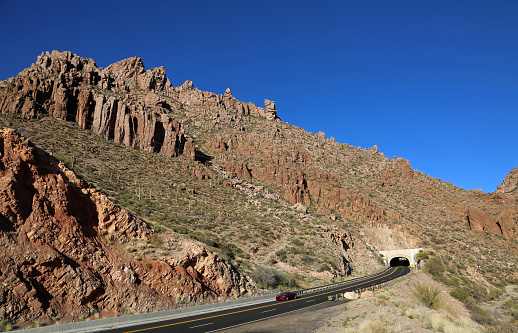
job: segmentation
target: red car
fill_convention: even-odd
[[[294,292],[283,292],[276,296],[276,300],[279,301],[286,301],[290,299],[295,299],[297,298],[297,294]]]

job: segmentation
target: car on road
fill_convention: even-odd
[[[295,299],[297,298],[297,294],[294,292],[283,292],[276,296],[276,300],[279,301],[286,301],[290,299]]]

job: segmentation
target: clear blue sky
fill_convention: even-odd
[[[235,97],[262,106],[265,98],[275,101],[281,119],[314,133],[322,131],[339,142],[367,148],[375,146],[388,157],[399,156],[409,160],[414,169],[466,189],[480,188],[486,192],[493,192],[509,171],[518,165],[518,0],[479,1],[475,0],[309,1],[153,1],[38,1],[0,0],[0,79],[11,77],[30,65],[43,50],[66,50],[93,59],[102,67],[131,56],[141,56],[147,68],[164,66],[174,86],[191,79],[198,89],[221,93],[229,86]]]

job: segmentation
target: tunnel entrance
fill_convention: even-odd
[[[404,257],[395,257],[391,259],[389,264],[390,264],[391,267],[404,266],[410,266],[410,263],[408,259]]]

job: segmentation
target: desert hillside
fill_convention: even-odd
[[[0,278],[8,286],[0,303],[0,316],[16,322],[72,316],[82,318],[98,313],[144,312],[220,297],[237,297],[264,288],[308,286],[352,275],[369,273],[383,266],[376,251],[415,247],[426,249],[422,265],[436,268],[429,273],[466,304],[477,304],[503,292],[504,285],[518,280],[518,186],[517,169],[512,170],[495,192],[467,191],[412,169],[411,162],[402,158],[388,158],[375,147],[364,149],[338,142],[321,132],[314,134],[284,122],[274,102],[266,99],[264,108],[234,98],[230,89],[222,87],[223,94],[201,91],[190,80],[175,88],[170,82],[163,67],[146,70],[141,58],[129,58],[100,69],[93,61],[70,52],[41,53],[34,64],[16,76],[0,82],[2,177],[1,240],[12,256],[1,259]],[[64,294],[61,285],[73,281],[77,287]]]

